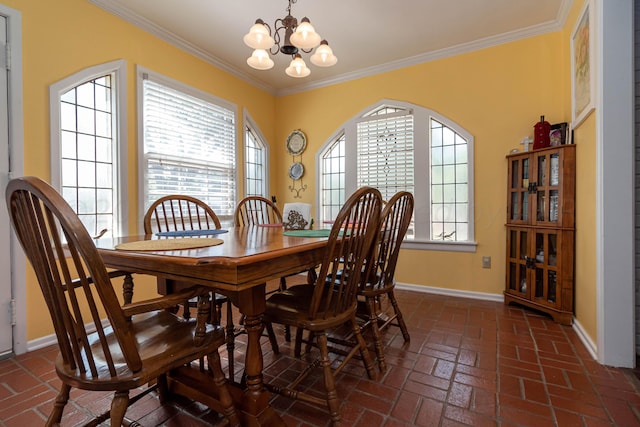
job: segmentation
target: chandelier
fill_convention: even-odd
[[[304,16],[299,25],[296,18],[291,15],[291,5],[298,0],[290,0],[287,9],[287,16],[281,19],[276,19],[273,34],[270,26],[261,19],[257,19],[243,39],[245,44],[255,50],[247,60],[247,64],[257,70],[268,70],[274,66],[274,62],[268,54],[275,55],[279,52],[292,56],[292,61],[284,72],[291,77],[301,78],[309,75],[310,71],[299,52],[309,53],[316,48],[310,59],[313,64],[320,67],[329,67],[336,63],[337,59],[326,40],[321,40],[320,34],[316,33],[308,18]]]

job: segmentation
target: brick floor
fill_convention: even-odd
[[[631,370],[606,367],[595,362],[580,342],[572,327],[558,325],[546,316],[520,307],[491,302],[406,291],[396,292],[411,334],[411,342],[405,344],[398,329],[392,328],[385,332],[387,372],[374,381],[368,379],[360,361],[352,360],[349,367],[340,374],[337,382],[343,425],[376,426],[640,426],[640,382]],[[0,426],[16,427],[43,425],[51,409],[60,383],[52,369],[57,347],[53,346],[0,361]],[[222,418],[198,403],[177,398],[165,406],[160,405],[156,394],[152,393],[134,404],[126,414],[144,426],[207,426],[220,424]],[[110,394],[73,390],[63,418],[63,426],[80,425],[109,406]],[[279,396],[272,399],[272,404],[289,426],[329,426],[327,410]],[[293,356],[293,345],[284,342],[282,328],[276,327],[282,353],[274,355],[267,340],[263,341],[266,380],[275,381],[293,376],[301,365]],[[240,379],[245,346],[241,334],[236,347],[236,380]],[[310,387],[319,385],[317,376],[305,383]],[[220,350],[226,365],[226,351]]]

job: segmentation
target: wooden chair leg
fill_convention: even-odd
[[[386,372],[386,367],[387,369],[384,353],[382,338],[379,326],[377,321],[378,317],[376,311],[376,298],[367,298],[367,305],[369,313],[369,322],[371,326],[374,340],[374,346],[380,372]]]
[[[58,425],[60,424],[64,408],[69,400],[69,395],[71,387],[65,384],[62,384],[61,389],[59,393],[56,398],[53,409],[47,420],[46,425],[48,427]]]
[[[324,382],[326,393],[327,406],[329,410],[333,427],[340,426],[341,424],[341,420],[339,408],[340,404],[335,385],[335,380],[331,366],[331,362],[329,356],[327,336],[324,332],[322,332],[315,335],[320,353],[320,362],[324,375]]]
[[[377,379],[377,375],[373,367],[373,362],[370,355],[364,339],[362,336],[360,327],[354,315],[351,320],[354,335],[359,347],[360,353],[362,359],[369,378],[373,380]]]
[[[299,327],[298,327],[296,331],[296,336],[294,346],[294,357],[299,358],[300,358],[301,354],[301,346],[303,337],[303,333],[304,329]]]
[[[111,405],[110,416],[110,426],[121,426],[124,419],[125,414],[129,404],[129,390],[119,391],[115,392],[114,398]]]
[[[167,379],[166,374],[162,374],[157,378],[158,390],[158,397],[160,404],[164,404],[168,400],[169,396],[168,382]],[[203,366],[202,360],[199,366]]]
[[[311,331],[309,331],[308,335],[308,339],[306,340],[305,347],[305,354],[309,353],[311,350],[312,345],[313,341],[315,338],[315,333]]]
[[[232,304],[230,300],[227,300],[226,307],[227,314],[226,319],[226,345],[227,349],[228,363],[229,377],[231,381],[235,381],[234,359],[235,339],[235,328],[233,320]]]
[[[393,307],[397,322],[400,328],[405,342],[410,342],[410,337],[409,332],[398,304],[393,291],[388,293],[388,297]]]
[[[273,326],[271,322],[267,321],[264,322],[264,327],[266,328],[269,340],[271,344],[273,350],[275,354],[279,354],[279,348],[273,328]]]
[[[213,381],[217,388],[219,400],[224,409],[224,415],[229,422],[229,426],[241,426],[239,417],[234,406],[232,398],[227,387],[227,382],[221,367],[221,363],[219,353],[216,351],[208,356],[208,364],[213,376]]]
[[[286,290],[287,288],[286,278],[281,276],[280,280],[279,291],[282,292]],[[291,336],[290,327],[289,325],[285,325],[285,341],[287,342],[291,342]]]

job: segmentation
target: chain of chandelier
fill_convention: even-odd
[[[257,19],[243,39],[245,44],[255,50],[247,60],[247,64],[254,69],[263,70],[271,69],[275,64],[269,55],[275,55],[279,52],[293,57],[289,67],[285,68],[285,73],[292,77],[301,78],[309,75],[310,71],[299,52],[310,53],[315,47],[315,51],[310,59],[313,64],[320,67],[328,67],[336,64],[337,59],[327,41],[322,39],[311,24],[308,18],[304,16],[299,25],[296,18],[291,15],[291,5],[298,0],[290,0],[287,9],[287,16],[275,21],[273,34],[270,26],[261,19]],[[284,35],[280,35],[283,30]]]

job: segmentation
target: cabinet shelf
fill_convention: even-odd
[[[507,216],[507,238],[505,304],[514,302],[548,313],[559,323],[571,324],[573,319],[574,271],[575,181],[575,145],[567,145],[507,156],[509,166]]]

